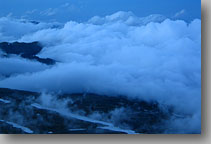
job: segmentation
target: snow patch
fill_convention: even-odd
[[[4,122],[14,127],[15,128],[16,128],[20,129],[25,132],[31,134],[34,132],[28,128],[15,123],[3,120],[0,120],[2,122]]]
[[[10,101],[2,99],[0,99],[0,103],[1,102],[8,104],[10,103]]]
[[[42,109],[56,112],[60,114],[61,115],[68,117],[73,118],[84,121],[98,124],[104,125],[106,126],[101,128],[106,129],[114,131],[124,132],[128,134],[139,134],[134,131],[130,130],[125,130],[118,127],[116,127],[111,123],[106,122],[92,119],[88,118],[89,117],[82,116],[68,112],[68,111],[61,110],[50,108],[44,107],[39,104],[35,103],[30,105],[38,109]]]

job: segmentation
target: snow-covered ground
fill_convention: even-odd
[[[118,127],[116,127],[111,123],[106,122],[92,119],[84,116],[82,116],[75,114],[72,113],[64,110],[60,110],[51,108],[45,107],[39,104],[35,103],[33,104],[32,105],[32,106],[38,109],[42,109],[56,112],[60,114],[61,115],[68,117],[73,118],[84,121],[98,124],[105,125],[104,127],[100,127],[98,128],[105,129],[113,131],[123,132],[129,134],[139,134],[135,132],[136,131],[130,130],[122,129]]]
[[[10,101],[2,99],[0,99],[0,102],[6,103],[6,104],[10,103]]]
[[[16,128],[20,129],[25,132],[31,134],[33,134],[33,131],[30,129],[26,127],[20,125],[16,123],[11,122],[3,120],[0,120],[0,122],[3,122],[8,124]]]

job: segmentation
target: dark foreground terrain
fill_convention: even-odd
[[[0,42],[0,51],[3,51],[4,55],[2,56],[6,57],[10,57],[10,55],[16,55],[22,57],[22,58],[31,60],[35,61],[48,65],[53,65],[57,62],[55,60],[48,58],[41,58],[36,55],[39,54],[43,48],[41,44],[38,42],[25,43],[23,42],[16,42],[10,43],[6,42],[2,42],[1,44]]]
[[[169,107],[164,107],[155,102],[146,102],[134,99],[130,100],[124,97],[112,97],[93,94],[67,94],[53,95],[49,98],[49,94],[44,95],[39,93],[15,90],[1,88],[0,91],[0,133],[5,134],[61,134],[126,134],[130,134],[145,133],[150,134],[161,133],[165,133],[166,130],[165,121],[172,117],[173,113],[173,109]]]

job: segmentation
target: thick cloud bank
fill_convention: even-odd
[[[57,27],[61,25],[58,23],[47,23],[49,24],[43,23],[38,23],[34,21],[23,20],[19,20],[8,17],[3,17],[1,18],[0,19],[0,42],[9,41],[14,41],[20,38],[25,35],[30,34],[39,30],[45,29],[53,27]]]
[[[195,19],[190,23],[180,20],[174,20],[167,19],[154,22],[155,18],[150,17],[152,22],[141,23],[136,21],[141,19],[134,16],[130,13],[120,12],[104,18],[94,17],[86,23],[79,23],[71,21],[67,23],[61,28],[51,28],[49,24],[35,25],[25,23],[26,28],[18,33],[8,34],[2,33],[2,23],[0,26],[0,38],[2,34],[4,41],[8,37],[17,37],[19,41],[28,42],[39,41],[45,46],[39,57],[55,59],[58,63],[53,68],[44,68],[44,70],[37,70],[37,65],[33,65],[35,71],[27,74],[21,74],[10,77],[0,81],[0,87],[37,91],[49,91],[73,93],[80,92],[88,92],[100,94],[117,95],[125,95],[129,97],[136,97],[147,100],[156,100],[163,103],[176,106],[178,111],[188,114],[197,115],[195,126],[199,131],[201,103],[201,20]],[[13,26],[22,27],[18,24],[12,25],[12,22],[8,22],[15,31],[17,28]],[[4,63],[4,59],[0,59],[0,63]]]

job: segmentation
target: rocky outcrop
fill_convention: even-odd
[[[54,104],[50,105],[42,104],[40,93],[0,88],[0,103],[1,107],[0,112],[0,133],[22,133],[45,134],[85,134],[126,134],[145,133],[147,134],[164,133],[167,127],[165,127],[164,121],[169,119],[171,115],[171,109],[167,108],[165,112],[161,110],[158,103],[141,101],[136,99],[128,99],[125,97],[115,97],[92,94],[66,94],[54,95]],[[48,98],[46,96],[46,100],[49,104]],[[66,109],[64,111],[64,103]]]
[[[1,44],[0,42],[0,50],[4,52],[4,56],[9,57],[10,54],[18,55],[22,57],[23,58],[32,60],[49,65],[51,65],[55,64],[55,60],[48,58],[40,58],[36,55],[39,54],[41,52],[42,48],[41,44],[38,42],[24,43],[18,42],[10,43],[6,42],[2,42]]]

